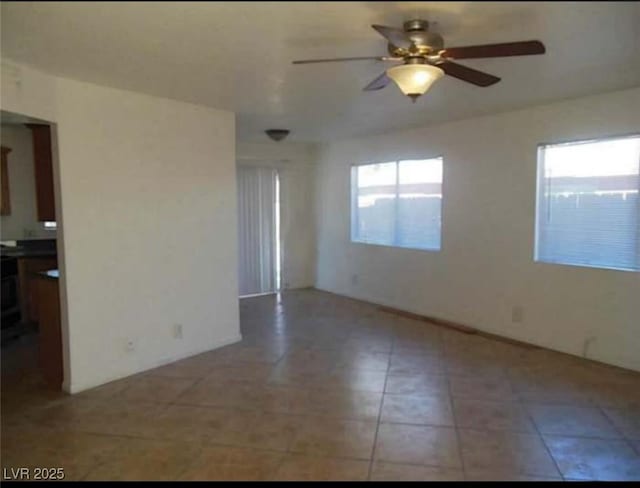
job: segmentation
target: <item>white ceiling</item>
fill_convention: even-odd
[[[323,141],[469,117],[555,100],[626,88],[640,85],[640,2],[298,2],[2,2],[2,55],[54,74],[231,110],[238,114],[238,137],[242,140],[266,140],[262,130],[274,127],[291,129],[290,141]],[[446,76],[414,105],[393,84],[378,92],[363,92],[361,88],[385,69],[385,62],[367,61],[340,64],[290,65],[294,59],[385,54],[386,42],[369,26],[374,23],[397,25],[414,16],[430,20],[449,46],[540,39],[548,47],[545,55],[514,58],[470,60],[464,64],[502,77],[501,83],[483,89]]]

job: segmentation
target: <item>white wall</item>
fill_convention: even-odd
[[[585,341],[594,336],[587,357],[640,371],[640,273],[534,263],[533,258],[536,176],[536,144],[541,143],[640,132],[640,88],[629,90],[572,100],[523,110],[379,136],[333,143],[322,147],[318,169],[318,241],[317,286],[322,289],[468,325],[490,332],[573,354],[582,355]],[[349,235],[349,165],[356,163],[430,157],[444,155],[443,235],[441,252],[418,251],[350,243]],[[524,306],[524,322],[516,325],[510,321],[513,305]]]
[[[59,157],[55,169],[64,237],[57,242],[64,255],[62,285],[66,287],[63,334],[69,345],[65,353],[65,389],[75,392],[240,339],[237,294],[235,146],[234,114],[227,112],[60,78],[54,78],[21,66],[19,83],[3,79],[2,105],[5,110],[55,122]],[[173,339],[173,324],[183,324],[184,339]],[[126,352],[127,340],[135,341],[135,352]],[[27,90],[35,89],[34,97]]]
[[[38,221],[37,213],[32,136],[30,129],[22,125],[2,124],[1,135],[2,146],[8,147],[12,149],[8,156],[8,166],[11,207],[11,215],[1,216],[1,234],[2,240],[42,239],[56,239],[56,232],[44,228],[43,223]]]
[[[281,239],[283,252],[282,267],[282,286],[290,288],[300,288],[313,286],[315,282],[316,243],[315,238],[315,198],[314,194],[315,176],[316,146],[312,144],[280,142],[253,143],[239,142],[236,147],[238,164],[259,164],[277,167],[279,171],[281,198]]]

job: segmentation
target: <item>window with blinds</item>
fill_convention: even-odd
[[[439,250],[441,246],[441,221],[443,162],[442,157],[422,160],[407,160],[355,166],[351,170],[351,193],[352,197],[351,240],[356,242],[428,250]]]
[[[624,137],[539,146],[535,259],[543,262],[633,271],[640,271],[640,135]]]

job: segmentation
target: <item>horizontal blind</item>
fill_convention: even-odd
[[[411,160],[356,166],[352,167],[351,182],[352,207],[351,230],[352,241],[418,249],[439,250],[441,243],[442,161],[442,157],[425,160]]]
[[[536,257],[537,261],[627,270],[640,270],[640,135],[621,138],[543,146],[539,148],[536,245]]]

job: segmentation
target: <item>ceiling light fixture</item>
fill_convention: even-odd
[[[267,129],[269,130],[265,130],[265,132],[269,138],[270,138],[275,141],[279,141],[285,138],[290,132],[289,130],[283,129]]]
[[[432,85],[436,81],[441,78],[444,74],[443,70],[435,66],[419,63],[411,63],[393,67],[387,70],[386,74],[397,84],[401,91],[415,102],[419,96],[423,95]]]

